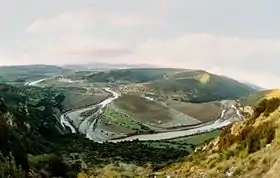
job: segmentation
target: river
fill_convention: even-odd
[[[96,127],[97,122],[99,117],[97,116],[102,113],[104,108],[110,103],[119,97],[117,93],[108,88],[103,89],[113,95],[100,103],[96,105],[65,113],[61,117],[60,122],[63,128],[69,127],[72,133],[76,133],[78,132],[86,135],[89,139],[100,143],[106,141],[113,142],[130,141],[138,139],[139,140],[161,140],[172,139],[180,137],[188,136],[200,133],[204,133],[207,132],[224,127],[236,121],[243,120],[242,116],[236,106],[235,108],[236,101],[228,100],[222,101],[223,106],[223,110],[220,119],[217,120],[208,124],[204,123],[193,128],[186,130],[173,131],[153,134],[149,134],[130,136],[125,138],[119,139],[109,140],[111,139],[105,137],[103,132],[100,128]],[[86,117],[82,117],[81,113],[97,108],[97,110],[92,116]],[[47,79],[43,79],[29,83],[26,85],[33,86],[38,86],[39,83],[44,81]]]

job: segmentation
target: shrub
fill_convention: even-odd
[[[257,107],[254,108],[253,118],[255,119],[257,118],[263,113],[265,117],[267,117],[279,107],[280,103],[280,99],[278,98],[273,98],[269,100],[265,99],[260,102],[257,106]]]
[[[13,157],[9,156],[11,157],[5,157],[0,159],[0,177],[7,178],[23,178],[27,177],[25,173],[21,168],[22,167],[17,167],[17,166],[13,158]]]
[[[220,139],[219,146],[220,151],[226,151],[226,158],[230,157],[228,156],[234,156],[231,154],[227,153],[229,148],[233,145],[235,144],[237,146],[236,151],[234,154],[238,154],[240,157],[245,158],[248,153],[252,153],[257,151],[264,147],[268,144],[272,142],[275,137],[276,129],[275,122],[273,121],[266,121],[255,127],[245,124],[245,126],[242,130],[239,135],[233,135],[230,133],[230,129],[226,129],[221,135]]]
[[[51,175],[56,177],[58,176],[65,177],[69,177],[69,173],[73,174],[71,171],[71,167],[67,166],[69,165],[65,163],[62,158],[54,154],[43,154],[45,155],[33,156],[32,156],[29,158],[30,166],[38,171],[39,171],[43,170],[48,172]],[[74,171],[76,171],[75,169]]]

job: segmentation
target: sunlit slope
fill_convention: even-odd
[[[263,99],[280,98],[280,90],[278,89],[274,89],[276,90],[268,90],[257,92],[254,93],[246,97],[241,98],[240,101],[241,104],[246,105],[254,106],[256,105]]]
[[[280,100],[275,98],[263,102],[257,106],[252,117],[248,117],[245,121],[235,123],[231,126],[225,128],[219,137],[204,146],[199,150],[191,155],[159,171],[161,176],[182,177],[199,177],[202,175],[206,177],[265,177],[280,177],[279,166],[279,159],[280,151],[279,147],[280,143],[280,137],[279,133],[280,127],[280,116]],[[277,160],[278,164],[274,165]]]

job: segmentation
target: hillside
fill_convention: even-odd
[[[0,177],[10,177],[21,178],[28,174],[32,177],[65,177],[74,178],[80,173],[86,173],[95,177],[102,177],[100,171],[108,169],[107,165],[113,165],[122,170],[123,164],[127,168],[131,168],[129,174],[133,177],[143,170],[143,173],[151,172],[155,167],[161,166],[166,164],[190,153],[194,147],[191,142],[182,144],[175,142],[170,143],[152,142],[144,142],[136,141],[116,143],[107,143],[99,144],[85,138],[85,135],[77,134],[70,134],[70,129],[65,128],[61,125],[60,120],[61,111],[63,107],[62,103],[64,99],[64,95],[55,89],[30,87],[17,87],[1,84],[0,89],[0,157]]]
[[[176,93],[181,92],[185,93],[185,97],[180,99],[184,101],[195,102],[206,102],[218,100],[231,99],[235,99],[244,96],[248,95],[250,92],[254,92],[255,90],[235,80],[229,78],[216,75],[212,74],[202,71],[198,71],[197,73],[191,72],[185,72],[169,76],[165,79],[154,81],[145,85],[147,85],[157,91],[162,91],[168,93]]]
[[[24,83],[30,80],[45,78],[55,74],[57,75],[62,73],[65,70],[61,68],[56,66],[46,65],[27,65],[25,66],[1,66],[0,69],[0,82],[10,82]]]
[[[134,69],[129,69],[113,70],[106,72],[99,72],[88,77],[88,80],[92,82],[123,82],[138,83],[142,83],[152,81],[159,79],[161,79],[166,75],[170,73],[175,73],[179,71],[182,71],[182,69],[173,69],[153,68],[138,68]]]
[[[276,90],[267,90],[256,92],[253,93],[248,96],[240,98],[239,100],[242,105],[256,106],[261,100],[266,99],[270,99],[275,97],[278,98],[280,97],[280,90],[274,89]]]
[[[157,68],[155,69],[135,69],[115,70],[107,72],[99,72],[88,77],[89,82],[102,82],[123,84],[127,86],[122,87],[123,93],[128,91],[124,88],[129,88],[130,92],[142,92],[157,94],[159,98],[167,99],[168,98],[188,102],[206,102],[218,100],[231,99],[236,99],[240,97],[248,95],[256,90],[249,86],[229,78],[212,74],[205,71],[199,70],[173,69],[165,69]]]
[[[168,166],[157,173],[162,176],[168,175],[172,177],[241,177],[263,177],[265,176],[273,178],[279,177],[279,167],[274,167],[273,166],[279,157],[280,153],[280,145],[279,141],[280,137],[279,133],[280,127],[279,123],[280,121],[280,99],[276,98],[273,98],[269,100],[263,100],[259,105],[255,107],[253,116],[242,122],[235,123],[222,131],[221,135],[214,140],[199,149],[191,155],[179,161]],[[272,166],[274,170],[270,170]]]

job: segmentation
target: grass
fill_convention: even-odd
[[[213,139],[220,135],[221,131],[222,130],[215,130],[210,132],[197,135],[195,135],[183,138],[180,138],[172,140],[174,142],[180,143],[183,144],[191,144],[197,146],[203,144],[208,141]]]
[[[103,118],[101,121],[104,127],[105,126],[110,131],[121,132],[132,133],[130,132],[144,133],[150,131],[150,129],[139,122],[138,122],[131,117],[129,116],[107,107],[104,112],[103,114]]]
[[[265,96],[266,99],[279,98],[280,98],[280,90],[272,90],[268,92]]]
[[[173,142],[169,141],[146,141],[142,143],[150,146],[153,148],[158,149],[165,148],[180,150],[184,150],[189,152],[190,153],[194,151],[194,148],[192,144],[190,143]]]
[[[246,106],[247,105],[252,106],[256,106],[261,100],[265,99],[280,98],[280,90],[265,90],[267,91],[262,91],[254,93],[246,97],[241,98],[240,101],[241,104]]]
[[[256,118],[247,119],[243,122],[236,123],[229,127],[225,128],[219,136],[219,139],[216,146],[212,147],[209,144],[206,150],[196,152],[187,157],[183,161],[175,163],[167,167],[163,170],[163,175],[168,175],[181,177],[186,175],[190,177],[197,177],[202,174],[206,175],[208,177],[225,177],[228,172],[231,172],[234,177],[263,177],[273,166],[279,157],[280,153],[279,146],[277,140],[279,136],[278,132],[279,128],[279,107],[276,111],[274,105],[278,106],[278,103],[274,103],[274,99],[270,99],[268,103],[272,103],[266,106],[266,109],[270,111],[270,115],[265,115],[265,110],[262,110],[261,115]],[[200,139],[194,137],[189,139],[190,142],[194,143]],[[235,130],[239,127],[239,131]]]

